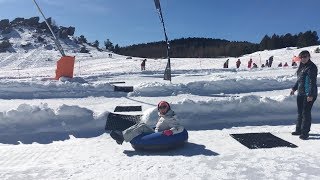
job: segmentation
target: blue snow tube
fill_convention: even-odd
[[[156,151],[166,150],[176,148],[182,146],[187,142],[188,138],[188,133],[186,129],[185,129],[180,133],[178,133],[170,136],[166,136],[164,135],[160,132],[148,134],[142,134],[136,137],[130,141],[130,142],[132,146],[135,150]]]

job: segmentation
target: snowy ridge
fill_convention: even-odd
[[[172,104],[172,106],[182,124],[189,130],[205,130],[225,128],[235,126],[260,125],[268,125],[293,124],[296,117],[293,113],[296,109],[296,99],[292,96],[280,96],[273,99],[251,95],[252,96],[235,97],[231,97],[225,100],[219,100],[197,101],[186,99]],[[20,104],[17,109],[11,109],[0,114],[0,135],[6,134],[7,135],[20,133],[25,134],[30,134],[42,132],[72,132],[91,131],[101,132],[104,128],[108,111],[98,114],[87,108],[76,106],[62,105],[55,109],[51,108],[46,104],[36,105]],[[142,119],[145,122],[153,126],[155,125],[158,116],[156,108],[148,108],[144,113]],[[320,112],[314,112],[314,118],[316,122],[320,122]],[[320,103],[318,100],[314,106],[315,109],[320,107]]]
[[[266,78],[253,79],[245,78],[230,79],[224,80],[204,81],[192,82],[184,84],[181,83],[177,84],[171,84],[156,82],[150,82],[142,83],[134,87],[134,91],[128,95],[132,97],[139,96],[153,97],[160,96],[169,96],[181,94],[190,94],[202,96],[214,96],[228,94],[234,94],[277,90],[290,89],[297,80],[293,77],[280,77],[276,79]],[[0,80],[0,97],[3,99],[15,99],[13,98],[25,99],[40,98],[38,99],[53,98],[78,98],[92,96],[116,97],[123,96],[123,94],[113,93],[114,87],[108,83],[103,83],[99,82],[93,83],[88,83],[84,78],[74,78],[70,83],[70,80],[61,81],[43,80],[34,77],[32,81],[18,80],[13,81],[13,80],[4,79]]]
[[[41,99],[48,98],[76,98],[92,96],[106,96],[106,97],[110,96],[114,97],[123,96],[123,94],[118,93],[114,93],[114,87],[108,83],[100,83],[90,84],[86,83],[82,78],[77,81],[73,82],[67,81],[63,82],[61,81],[45,80],[43,81],[36,79],[32,81],[20,81],[4,80],[6,79],[0,81],[0,97],[3,99],[16,99],[14,98],[23,99],[30,99],[37,98]],[[79,83],[80,80],[83,82]],[[73,79],[73,80],[77,79],[77,78]]]
[[[249,79],[250,78],[220,80],[212,81],[202,81],[192,82],[185,84],[169,84],[156,82],[154,83],[142,83],[135,87],[135,91],[132,93],[130,93],[130,96],[156,96],[154,95],[167,96],[188,93],[201,96],[203,95],[208,96],[216,94],[232,94],[254,92],[275,90],[290,89],[296,81],[296,78],[289,77],[285,77],[281,78],[273,79],[269,78]]]

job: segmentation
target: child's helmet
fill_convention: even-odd
[[[160,101],[158,104],[158,110],[162,109],[166,109],[166,112],[170,110],[170,106],[168,102],[164,101]]]

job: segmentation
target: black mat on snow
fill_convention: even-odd
[[[106,123],[105,130],[118,130],[122,131],[139,122],[140,120],[141,115],[125,115],[119,114],[109,113]]]
[[[115,110],[113,111],[116,112],[123,112],[138,111],[142,111],[142,107],[140,106],[116,106]]]
[[[133,92],[133,86],[114,86],[114,91],[129,92]]]
[[[231,136],[242,144],[250,149],[267,148],[281,147],[285,147],[296,148],[297,146],[278,137],[273,135],[270,133],[246,133],[244,134],[230,134]]]
[[[109,82],[109,84],[115,84],[126,83],[124,81],[121,81],[117,82]]]

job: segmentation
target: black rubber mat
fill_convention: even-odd
[[[115,84],[126,83],[124,81],[121,81],[117,82],[109,82],[109,84]]]
[[[114,86],[114,91],[129,92],[133,92],[133,86]]]
[[[125,115],[119,114],[109,113],[106,123],[105,130],[118,130],[122,131],[126,129],[139,122],[140,120],[141,115]]]
[[[115,110],[113,111],[116,112],[125,112],[138,111],[142,111],[142,107],[140,106],[116,106]]]
[[[244,134],[230,134],[231,136],[242,144],[250,149],[266,148],[285,147],[296,148],[297,146],[278,137],[270,133],[246,133]]]

